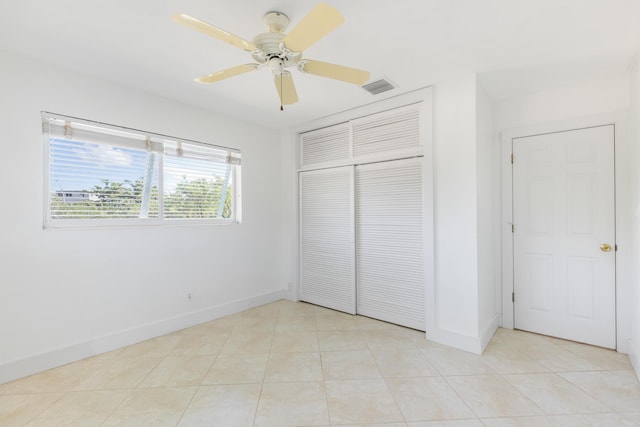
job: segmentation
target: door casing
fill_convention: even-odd
[[[604,254],[599,247],[603,241],[615,246],[614,125],[607,125],[545,134],[524,138],[513,139],[514,219],[515,223],[514,250],[515,328],[615,349],[615,249]],[[593,269],[588,277],[580,277],[589,268]],[[573,197],[570,188],[576,186],[577,194]],[[548,274],[545,281],[538,274]],[[581,194],[588,187],[588,194]],[[538,202],[529,205],[534,198]],[[571,217],[578,222],[568,221]],[[588,156],[583,159],[574,156]],[[587,303],[591,297],[592,305]]]
[[[630,209],[629,204],[628,188],[623,178],[628,172],[630,166],[627,162],[628,140],[626,136],[627,120],[622,112],[595,116],[511,129],[500,133],[500,152],[501,186],[500,190],[501,210],[499,230],[501,238],[495,251],[501,254],[499,260],[501,264],[498,268],[501,272],[501,282],[497,291],[497,306],[502,307],[501,326],[508,329],[514,329],[514,306],[512,299],[514,288],[512,218],[513,207],[512,192],[513,187],[511,158],[512,150],[512,139],[517,138],[584,128],[607,125],[614,125],[615,162],[616,214],[616,232],[619,249],[616,258],[616,334],[617,350],[624,353],[628,351],[628,326],[624,321],[627,309],[623,302],[628,296],[628,266],[625,255],[625,242],[624,234],[627,222],[626,215]]]

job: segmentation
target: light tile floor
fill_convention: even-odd
[[[640,386],[626,356],[607,350],[523,332],[499,329],[482,357],[426,341],[422,333],[359,316],[353,316],[303,303],[280,301],[51,370],[0,386],[0,426],[277,426],[297,426],[362,425],[418,427],[597,426],[640,426]]]

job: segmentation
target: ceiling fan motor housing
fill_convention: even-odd
[[[269,63],[270,69],[276,73],[271,63],[271,59],[278,58],[282,63],[282,69],[294,66],[300,61],[301,56],[301,52],[292,52],[283,47],[282,41],[285,36],[285,33],[275,32],[268,32],[257,35],[253,40],[258,50],[252,53],[253,58],[259,63],[262,64]]]

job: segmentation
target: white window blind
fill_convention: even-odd
[[[137,223],[160,223],[177,220],[202,220],[214,222],[233,222],[237,216],[235,200],[237,196],[236,182],[241,158],[240,152],[236,150],[163,136],[49,113],[43,113],[43,132],[45,144],[47,209],[45,215],[45,224],[51,226],[80,225],[84,226]]]
[[[232,201],[232,195],[229,190],[232,185],[232,164],[208,160],[183,156],[165,155],[163,172],[164,200],[164,218],[169,219],[198,218],[227,218],[231,217]]]
[[[49,137],[49,151],[50,167],[49,172],[50,216],[52,220],[64,219],[139,218],[158,218],[158,156],[154,152],[126,147],[120,147],[55,137]],[[147,183],[151,191],[146,199],[142,197]],[[149,202],[143,207],[143,199]]]
[[[355,168],[356,219],[357,313],[364,315],[421,330],[425,330],[425,304],[422,189],[421,158],[416,158],[364,165]]]
[[[301,300],[349,313],[355,314],[354,225],[353,196],[353,166],[300,173],[300,266]]]

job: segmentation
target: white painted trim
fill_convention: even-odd
[[[420,137],[424,155],[422,162],[423,220],[423,236],[425,295],[425,332],[428,338],[437,329],[435,300],[436,302],[435,269],[435,211],[434,206],[435,192],[434,136],[432,90],[425,94],[424,101],[420,108]]]
[[[356,211],[355,166],[350,166],[350,179],[349,188],[350,196],[350,216],[352,221],[351,226],[351,250],[350,254],[352,262],[351,269],[351,278],[350,285],[352,290],[353,300],[353,310],[351,314],[356,315],[358,303],[357,296],[357,278],[356,237]]]
[[[41,169],[43,173],[43,178],[41,183],[42,192],[41,196],[42,202],[42,229],[45,230],[49,228],[51,206],[50,187],[50,169],[49,165],[50,159],[50,155],[49,138],[46,132],[41,132],[41,137],[42,159]]]
[[[476,336],[465,335],[452,331],[446,330],[441,328],[437,328],[427,333],[427,340],[472,353],[477,354],[482,354],[482,346],[481,339]]]
[[[500,318],[499,314],[495,314],[492,320],[483,331],[480,331],[479,337],[460,334],[456,332],[439,328],[433,328],[427,332],[427,340],[435,342],[469,352],[476,354],[481,354],[485,350],[498,328]]]
[[[297,164],[293,164],[290,168],[291,172],[290,177],[294,183],[293,188],[293,203],[291,207],[294,209],[294,222],[292,230],[293,245],[291,255],[295,268],[295,283],[291,284],[290,296],[289,299],[295,302],[299,302],[301,290],[300,287],[300,249],[299,242],[300,224],[299,213],[300,209],[299,188],[299,175],[296,169]],[[291,152],[291,158],[294,163],[300,161],[302,153],[297,134],[288,133]]]
[[[213,320],[251,308],[283,299],[286,294],[286,290],[281,290],[234,301],[178,316],[124,330],[90,340],[56,348],[20,359],[7,362],[0,365],[0,384],[4,383],[89,357],[110,351]]]
[[[502,178],[501,182],[502,204],[501,224],[502,238],[502,289],[498,288],[496,292],[502,292],[502,327],[510,329],[514,328],[514,309],[511,297],[514,288],[513,275],[513,244],[511,228],[512,218],[512,167],[511,163],[512,139],[530,136],[605,125],[615,125],[615,151],[616,167],[615,171],[616,199],[616,241],[619,245],[623,238],[620,227],[626,223],[628,197],[624,193],[628,192],[627,179],[629,166],[624,160],[628,145],[626,133],[627,115],[626,111],[621,111],[569,120],[503,130],[501,134],[501,158]],[[616,295],[617,351],[624,353],[628,352],[628,343],[626,327],[622,326],[626,317],[621,289],[628,287],[625,278],[629,276],[623,272],[628,268],[624,262],[620,263],[622,253],[618,252],[616,259]]]
[[[389,98],[362,106],[320,118],[304,123],[292,128],[292,132],[297,134],[334,125],[365,116],[404,106],[421,102],[431,102],[432,87],[427,87],[402,94]]]
[[[398,160],[415,157],[419,157],[424,155],[424,151],[422,147],[399,150],[396,150],[392,152],[377,153],[375,154],[337,161],[318,163],[298,169],[298,172],[310,171],[315,170],[357,165],[361,165],[389,161],[394,160]]]
[[[636,354],[628,354],[628,356],[633,367],[637,378],[640,380],[640,357]]]
[[[484,330],[485,331],[480,331],[481,349],[482,353],[485,350],[498,328],[500,321],[500,315],[496,313],[491,321]]]
[[[514,325],[514,309],[512,300],[513,284],[513,238],[512,227],[513,219],[512,212],[513,208],[512,191],[512,166],[511,162],[512,148],[512,137],[508,134],[502,133],[501,159],[502,174],[502,219],[500,228],[502,239],[502,289],[497,290],[502,293],[502,308],[501,315],[503,328],[513,329]]]

